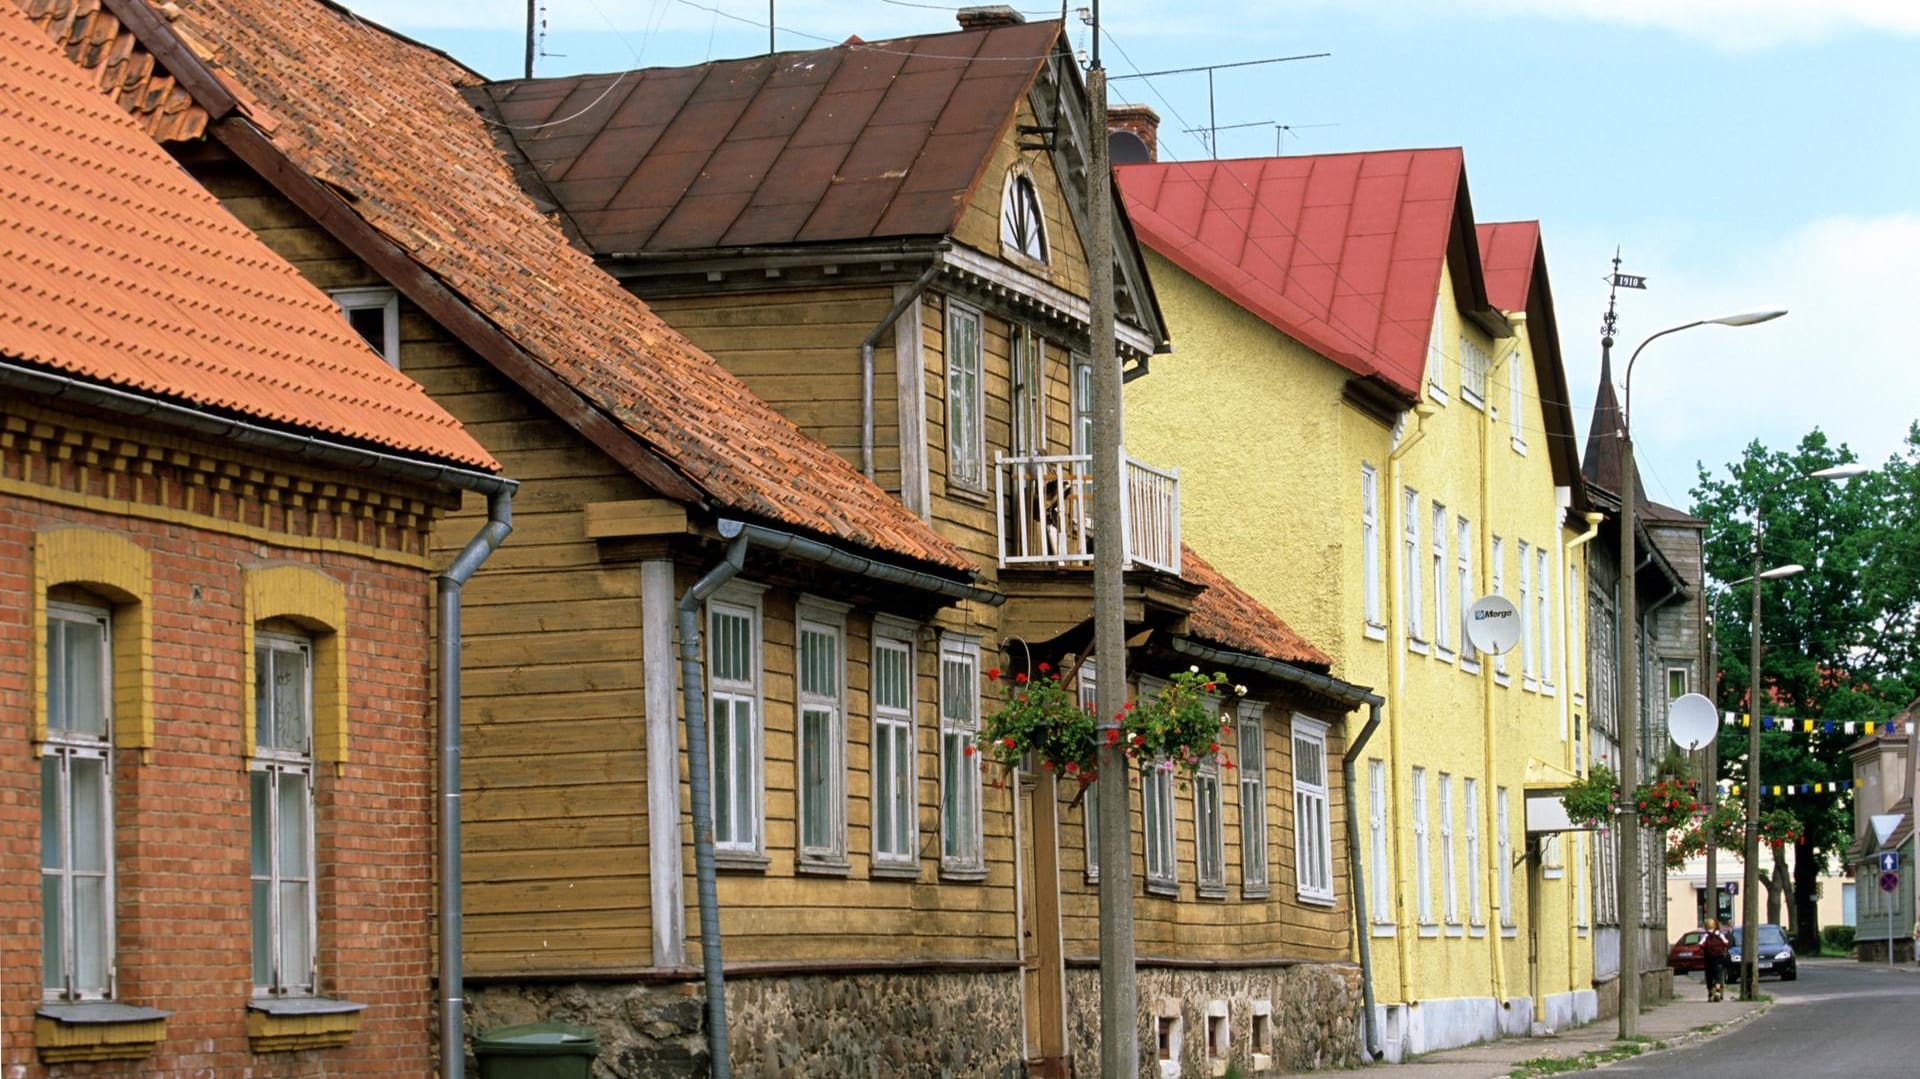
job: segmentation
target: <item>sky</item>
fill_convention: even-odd
[[[1785,307],[1788,317],[1745,329],[1704,326],[1657,341],[1636,365],[1630,417],[1643,479],[1654,499],[1687,507],[1700,463],[1718,472],[1752,441],[1787,449],[1816,426],[1872,464],[1895,452],[1920,414],[1920,349],[1904,323],[1920,284],[1920,4],[1910,0],[1183,0],[1109,0],[1103,6],[1102,59],[1113,82],[1113,100],[1148,104],[1160,112],[1162,159],[1204,159],[1210,100],[1204,73],[1125,79],[1132,73],[1326,52],[1327,58],[1222,70],[1213,77],[1213,116],[1219,132],[1220,156],[1295,154],[1461,145],[1477,220],[1540,219],[1579,434],[1583,444],[1599,370],[1599,331],[1613,252],[1650,287],[1621,293],[1614,374],[1646,336],[1680,322]],[[683,65],[766,52],[768,6],[758,0],[537,0],[546,25],[538,75]],[[527,0],[345,0],[355,12],[440,48],[489,77],[521,75]],[[927,0],[774,0],[781,50],[951,29],[956,5]],[[1073,42],[1085,52],[1092,33],[1076,6],[1067,15]],[[1015,0],[1029,19],[1058,17],[1060,8]]]

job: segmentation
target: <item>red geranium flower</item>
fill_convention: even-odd
[[[1026,684],[1029,680],[1027,675],[1023,672],[1015,674],[1014,679],[1017,684]]]
[[[1045,662],[1038,663],[1038,670],[1042,673],[1046,673],[1052,669],[1049,664]]]
[[[963,756],[972,756],[975,752],[975,746],[969,744],[964,747],[963,752]]]
[[[997,680],[1000,676],[1001,671],[997,668],[990,668],[985,673],[988,678]]]

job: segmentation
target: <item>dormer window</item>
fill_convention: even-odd
[[[389,287],[337,289],[329,294],[340,307],[348,322],[373,350],[393,366],[399,367],[399,309],[397,292]]]
[[[1044,220],[1036,189],[1031,177],[1023,171],[1010,172],[1005,185],[1001,218],[1001,241],[1005,249],[1024,258],[1041,263],[1049,261]]]

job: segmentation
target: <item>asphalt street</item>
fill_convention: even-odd
[[[1761,981],[1761,992],[1774,997],[1774,1007],[1758,1019],[1697,1045],[1605,1068],[1607,1075],[1670,1076],[1692,1079],[1754,1079],[1761,1076],[1801,1079],[1830,1076],[1866,1079],[1920,1076],[1920,975],[1911,970],[1893,971],[1848,960],[1800,960],[1800,977],[1796,982]]]

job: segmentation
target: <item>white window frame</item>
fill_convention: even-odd
[[[1297,713],[1292,716],[1296,871],[1296,891],[1302,901],[1325,904],[1334,902],[1327,736],[1330,728],[1327,723]],[[1318,758],[1318,782],[1302,774],[1302,756]]]
[[[1513,870],[1510,823],[1509,790],[1504,786],[1496,786],[1496,856],[1498,860],[1498,900],[1500,907],[1500,923],[1504,934],[1517,926],[1513,907]]]
[[[1429,396],[1436,403],[1443,406],[1448,403],[1448,395],[1443,383],[1446,366],[1446,357],[1442,349],[1442,342],[1444,338],[1444,293],[1436,295],[1436,303],[1430,333],[1426,368],[1428,375]]]
[[[389,287],[361,287],[334,290],[329,294],[350,322],[350,313],[359,310],[380,309],[383,314],[383,343],[374,350],[390,365],[398,369],[400,364],[399,300],[397,291]],[[356,328],[353,335],[361,337]]]
[[[1504,558],[1504,539],[1498,535],[1491,535],[1490,540],[1490,585],[1492,593],[1505,597]],[[1507,659],[1508,651],[1494,654],[1493,663],[1496,684],[1503,686],[1510,685],[1511,679]]]
[[[765,747],[763,587],[738,580],[727,583],[708,600],[705,616],[707,654],[709,771],[711,790],[721,791],[719,780],[724,767],[730,797],[728,831],[722,833],[718,793],[715,798],[715,851],[721,855],[756,859],[764,856],[765,830],[764,766]],[[715,620],[721,617],[745,619],[747,630],[748,677],[744,679],[717,676]],[[713,717],[714,707],[722,700],[728,702],[728,760],[721,760],[718,724]],[[738,743],[741,706],[750,709],[744,727],[752,742],[741,760]],[[748,795],[749,815],[739,819],[739,793]]]
[[[1270,886],[1269,841],[1264,714],[1264,703],[1242,699],[1237,706],[1236,718],[1243,894],[1265,894]]]
[[[1090,882],[1098,881],[1100,869],[1098,843],[1098,814],[1096,798],[1100,785],[1096,782],[1084,786],[1080,797],[1085,855],[1085,877]],[[1078,701],[1082,708],[1097,716],[1097,674],[1093,660],[1083,660],[1078,670],[1076,690]]]
[[[1589,906],[1587,891],[1587,854],[1585,838],[1577,833],[1571,837],[1571,848],[1569,855],[1574,864],[1574,916],[1576,932],[1580,936],[1586,936],[1590,927]]]
[[[1444,661],[1451,662],[1453,658],[1453,637],[1455,629],[1448,601],[1450,568],[1448,559],[1449,515],[1444,505],[1434,499],[1431,503],[1431,576],[1434,595],[1434,638],[1435,654]]]
[[[910,621],[877,614],[873,620],[869,693],[873,730],[870,758],[871,840],[875,867],[918,870],[917,730],[914,720],[918,705],[917,639],[919,626]],[[879,689],[880,658],[883,652],[901,656],[906,678],[906,707],[881,703]],[[887,776],[892,790],[884,790],[880,767],[884,753],[888,757]],[[896,758],[892,751],[903,746],[903,760]]]
[[[1368,761],[1369,775],[1369,795],[1368,802],[1370,845],[1370,915],[1375,935],[1391,935],[1394,924],[1388,877],[1389,857],[1386,827],[1389,813],[1385,762],[1377,757]]]
[[[948,470],[947,479],[950,486],[977,494],[985,494],[987,482],[985,443],[985,320],[979,308],[949,298],[943,341],[946,362]],[[961,336],[955,327],[969,323],[973,347],[970,354],[962,354],[955,344]],[[965,423],[956,423],[956,411],[964,416]]]
[[[1035,329],[1018,323],[1009,323],[1011,436],[1012,451],[1015,456],[1038,456],[1047,453],[1047,417],[1046,340]]]
[[[941,869],[945,875],[977,878],[985,874],[980,757],[974,747],[981,718],[980,645],[977,637],[943,632],[940,642],[941,819]],[[953,701],[967,701],[972,713],[965,716],[949,708]],[[952,685],[954,677],[965,679],[965,685]]]
[[[846,649],[846,605],[805,595],[796,602],[794,636],[794,740],[795,844],[798,864],[844,869],[847,865],[846,686],[849,665]],[[820,795],[824,800],[825,842],[809,842],[807,818],[812,809],[806,772],[809,744],[807,729],[809,713],[823,714],[826,727],[822,758],[825,767]],[[807,688],[807,640],[810,634],[832,644],[831,670],[832,686],[827,692]]]
[[[1026,261],[1044,265],[1050,262],[1050,248],[1044,211],[1035,182],[1023,166],[1010,169],[1003,187],[1000,227],[1000,241],[1004,252]],[[1030,243],[1022,245],[1014,230],[1015,218],[1023,203],[1030,213],[1033,230]]]
[[[1141,761],[1144,880],[1149,891],[1165,894],[1177,891],[1178,876],[1176,803],[1173,792],[1173,764],[1169,760]],[[1138,698],[1145,700],[1158,693],[1166,683],[1158,679],[1143,677],[1138,682]]]
[[[1485,921],[1482,871],[1484,864],[1481,847],[1479,781],[1472,777],[1464,777],[1463,782],[1464,812],[1468,903],[1467,908],[1469,923],[1475,935],[1484,933]]]
[[[1194,805],[1196,876],[1197,889],[1201,895],[1222,896],[1226,893],[1226,873],[1224,827],[1224,803],[1219,764],[1209,759],[1194,770],[1191,784]]]
[[[1457,862],[1455,846],[1455,821],[1452,774],[1442,771],[1437,776],[1437,797],[1439,804],[1440,865],[1442,885],[1442,915],[1450,934],[1458,934],[1461,925],[1457,879]]]
[[[1519,598],[1517,605],[1521,619],[1522,683],[1525,689],[1537,691],[1539,687],[1535,633],[1535,611],[1532,601],[1532,562],[1530,545],[1522,539],[1517,545],[1519,578],[1518,587]]]
[[[1463,333],[1459,339],[1460,358],[1460,395],[1463,401],[1476,408],[1484,408],[1487,389],[1488,372],[1491,366],[1491,354]]]
[[[116,886],[114,796],[112,618],[109,609],[50,601],[46,603],[47,652],[38,658],[47,662],[46,738],[40,748],[42,836],[47,832],[46,814],[51,807],[61,848],[57,865],[49,866],[44,848],[41,852],[42,955],[47,951],[47,935],[57,920],[47,915],[45,899],[49,885],[57,891],[60,908],[58,920],[62,971],[59,985],[49,984],[42,966],[43,1000],[112,1000],[116,992]],[[62,721],[59,704],[69,698],[64,688],[66,633],[54,634],[54,622],[88,625],[99,628],[99,733],[81,731]],[[74,870],[75,829],[72,774],[75,761],[99,762],[100,776],[98,816],[101,864],[98,872]],[[100,879],[102,939],[98,942],[102,976],[99,984],[76,985],[80,943],[74,931],[75,880],[84,877]],[[53,782],[53,806],[47,806],[48,780]]]
[[[302,656],[304,677],[301,693],[303,744],[290,747],[264,744],[258,733],[271,722],[271,693],[263,701],[256,695],[256,732],[254,753],[248,764],[250,789],[254,776],[265,776],[266,835],[270,862],[263,875],[256,869],[249,875],[252,885],[266,884],[270,953],[265,982],[254,978],[252,991],[255,998],[311,996],[316,992],[318,959],[317,889],[313,741],[313,651],[310,639],[283,634],[255,631],[255,680],[268,677],[267,657],[284,651]],[[284,909],[281,885],[291,882],[306,885],[304,909],[290,915],[305,922],[307,970],[292,972],[283,969],[284,935],[289,913]],[[281,788],[290,781],[301,786],[300,807],[305,848],[296,859],[295,874],[287,871],[278,842],[283,833]]]
[[[1551,575],[1551,552],[1546,546],[1536,547],[1535,599],[1538,640],[1538,671],[1542,691],[1550,695],[1554,694],[1553,661],[1553,623],[1550,587]]]
[[[1522,455],[1526,455],[1527,447],[1524,435],[1524,379],[1520,359],[1520,351],[1517,345],[1510,349],[1506,367],[1509,373],[1509,417],[1510,443],[1513,450]]]
[[[1428,815],[1427,776],[1425,767],[1416,765],[1411,767],[1411,800],[1412,832],[1415,860],[1415,884],[1417,917],[1424,935],[1435,926],[1433,907],[1432,864]]]
[[[1378,508],[1378,478],[1376,470],[1370,464],[1361,463],[1361,536],[1365,634],[1369,639],[1384,640],[1386,632],[1382,608],[1381,545]]]
[[[1406,486],[1403,490],[1403,555],[1400,568],[1405,610],[1405,625],[1409,648],[1424,654],[1428,647],[1422,634],[1424,615],[1421,580],[1423,575],[1418,570],[1421,554],[1419,499],[1417,490]]]
[[[1087,356],[1077,353],[1071,353],[1071,362],[1073,423],[1071,452],[1076,455],[1088,455],[1092,454],[1094,417],[1093,392],[1093,365]]]
[[[1456,584],[1460,638],[1459,651],[1462,671],[1477,675],[1480,670],[1480,654],[1474,645],[1469,632],[1470,612],[1474,601],[1473,566],[1473,538],[1471,524],[1467,517],[1459,516],[1456,525]]]

